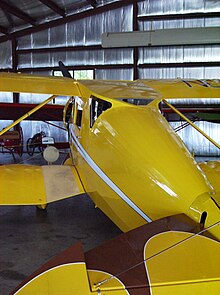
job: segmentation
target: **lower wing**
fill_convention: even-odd
[[[191,294],[198,294],[202,295],[211,294],[219,294],[220,286],[220,273],[219,269],[220,253],[220,243],[205,236],[199,235],[196,229],[197,224],[186,216],[182,214],[164,218],[145,225],[123,234],[113,239],[98,247],[83,254],[82,248],[79,244],[69,248],[42,266],[14,290],[11,294],[16,295],[42,294],[89,295],[101,294],[110,295],[159,295],[176,294],[180,295]]]
[[[58,165],[37,166],[27,165],[4,165],[0,167],[0,205],[44,205],[48,203],[66,198],[85,193],[77,172],[74,166]]]

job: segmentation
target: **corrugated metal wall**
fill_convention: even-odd
[[[209,62],[220,61],[219,55],[220,51],[220,45],[206,45],[202,46],[174,46],[147,48],[139,48],[139,64],[150,63],[154,64],[155,63],[173,63],[173,67],[169,68],[164,67],[147,69],[141,69],[139,72],[141,78],[174,78],[178,77],[187,78],[214,78],[219,77],[220,67],[183,67],[179,68],[175,67],[175,63],[192,62]],[[162,16],[172,14],[183,14],[183,18],[176,20],[147,20],[139,21],[139,30],[146,30],[180,28],[213,27],[220,27],[220,18],[210,18],[210,17],[184,19],[184,14],[196,12],[199,13],[218,12],[220,8],[220,1],[198,0],[172,0],[168,1],[158,0],[152,1],[148,0],[139,2],[139,16],[147,16],[160,15]]]
[[[20,38],[18,44],[18,49],[48,48],[62,46],[78,46],[101,45],[101,33],[108,31],[132,31],[132,11],[131,7],[126,7],[121,9],[118,9],[89,17],[54,28],[27,36]],[[128,63],[133,64],[133,49],[128,49],[122,50],[118,49],[96,50],[89,51],[85,46],[85,50],[62,52],[37,53],[21,54],[19,60],[19,68],[24,68],[28,66],[35,67],[47,66],[49,67],[57,66],[60,59],[67,65],[77,66],[78,65],[88,65],[121,64]]]
[[[85,48],[78,50],[58,52],[48,51],[49,52],[24,51],[19,54],[18,68],[22,71],[26,68],[34,68],[33,74],[39,74],[51,75],[53,71],[45,69],[57,66],[59,60],[62,60],[66,65],[74,67],[79,66],[99,66],[95,73],[96,79],[133,79],[134,48],[121,49],[97,49],[90,50],[88,46],[101,45],[101,33],[108,32],[133,31],[133,5],[128,5],[122,8],[109,11],[62,25],[43,31],[22,37],[18,39],[18,50],[43,48],[47,49],[50,48],[66,46],[85,46]],[[186,67],[174,66],[178,63],[193,62],[220,62],[220,45],[181,46],[146,47],[138,49],[138,72],[139,78],[174,78],[178,77],[187,78],[219,78],[220,66],[200,66]],[[140,30],[175,28],[206,27],[220,26],[220,18],[216,17],[212,18],[196,18],[184,19],[184,14],[196,12],[218,12],[220,8],[220,1],[204,0],[146,0],[138,2],[138,26]],[[186,144],[198,154],[206,154],[206,151],[210,151],[214,155],[220,155],[216,148],[212,149],[209,144],[195,134],[190,127],[181,132],[182,138],[188,140]],[[30,124],[23,122],[22,125],[25,129],[25,138],[32,136],[39,130],[46,129],[47,133],[62,140],[67,136],[59,130],[52,127],[46,127],[39,123],[34,122]],[[10,41],[0,44],[0,56],[1,68],[12,68],[11,50]],[[213,124],[201,123],[201,128],[206,130],[208,134],[212,134],[215,140],[219,142],[219,130],[218,125],[214,126]],[[143,16],[162,16],[171,14],[183,14],[183,18],[175,20],[142,19]],[[44,98],[40,96],[23,94],[20,97],[20,102],[37,103]],[[5,94],[0,96],[0,101],[12,101],[12,94]],[[115,69],[105,68],[104,65],[120,65]],[[146,64],[151,64],[150,68],[144,68],[140,66]],[[152,66],[156,63],[161,65],[156,67]],[[40,67],[45,68],[44,70],[36,70]],[[173,66],[166,67],[167,62]],[[123,68],[124,63],[129,67]],[[1,123],[0,127],[6,123]]]

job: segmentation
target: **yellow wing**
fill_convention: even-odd
[[[75,95],[80,95],[80,90],[79,92],[78,84],[75,80],[67,78],[61,77],[51,77],[32,75],[17,74],[7,73],[0,73],[0,91],[13,92],[36,93],[43,94],[64,95],[68,96]]]
[[[17,295],[42,294],[89,295],[126,295],[130,294],[173,295],[197,294],[202,295],[214,295],[219,294],[220,286],[220,269],[219,265],[220,257],[220,243],[212,239],[205,236],[199,235],[196,223],[183,214],[174,216],[170,216],[144,225],[121,235],[83,254],[82,245],[78,244],[67,249],[43,265],[31,275],[10,294]]]
[[[0,167],[0,205],[42,205],[69,197],[81,194],[85,192],[83,188],[77,172],[74,166],[58,165],[39,166],[25,165],[5,165]]]

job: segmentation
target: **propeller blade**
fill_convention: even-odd
[[[62,61],[58,61],[60,62],[57,64],[59,64],[59,68],[62,73],[64,77],[71,78],[72,80],[72,77],[68,70]]]

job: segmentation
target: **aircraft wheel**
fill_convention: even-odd
[[[33,156],[35,148],[35,146],[33,142],[32,143],[32,138],[30,138],[27,140],[26,149],[27,147],[27,152],[29,156]]]
[[[16,150],[17,154],[21,157],[23,153],[23,143],[24,145],[23,133],[22,128],[19,126],[17,130],[18,130],[19,134],[19,142],[16,148]]]

